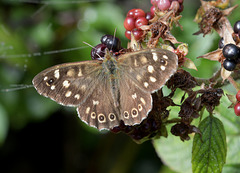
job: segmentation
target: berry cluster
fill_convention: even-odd
[[[219,48],[223,48],[222,52],[224,57],[226,58],[223,63],[223,67],[227,70],[229,71],[233,71],[236,67],[239,62],[240,64],[240,48],[234,44],[230,44],[232,43],[226,45],[224,44],[224,40],[222,37],[219,41],[218,46]],[[240,30],[240,21],[237,21],[234,25],[233,29],[235,34],[237,34],[239,38]]]
[[[105,54],[105,50],[107,47],[110,51],[114,52],[118,52],[121,48],[122,50],[121,43],[120,39],[114,36],[110,35],[105,35],[101,37],[101,44],[99,44],[93,48],[92,47],[91,54],[91,58],[94,60],[100,60],[104,59]]]
[[[179,7],[177,13],[179,13],[183,11],[183,0],[151,0],[152,7],[150,8],[150,12],[145,13],[142,9],[132,9],[128,12],[126,17],[124,21],[124,26],[126,30],[125,33],[126,38],[131,39],[131,32],[136,40],[140,40],[143,35],[143,32],[141,28],[139,28],[143,25],[148,25],[150,20],[154,17],[155,13],[155,10],[158,9],[161,11],[165,11],[171,9],[171,6],[173,2],[178,3]]]
[[[183,0],[151,0],[151,4],[153,5],[150,9],[151,12],[154,16],[154,14],[156,7],[161,11],[165,11],[166,10],[171,9],[171,6],[174,1],[178,2],[179,4],[178,13],[182,12],[183,10]]]
[[[238,22],[235,22],[233,29],[235,34],[238,34],[239,38],[240,36],[240,20],[236,21]]]
[[[153,16],[150,12],[146,13],[141,9],[132,9],[127,13],[127,17],[126,17],[124,22],[124,26],[126,30],[125,33],[125,35],[130,41],[131,37],[131,31],[134,36],[136,40],[139,40],[143,34],[143,31],[139,28],[143,25],[147,25],[149,20],[150,20],[154,17]]]
[[[223,48],[222,52],[224,57],[226,58],[223,63],[223,67],[227,70],[229,71],[233,71],[236,67],[236,66],[240,61],[240,51],[239,47],[238,47],[234,44],[230,44],[232,43],[225,45]]]
[[[236,95],[237,102],[235,106],[234,107],[235,114],[238,116],[240,116],[240,90],[239,90]]]

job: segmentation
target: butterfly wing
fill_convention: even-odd
[[[88,101],[85,102],[78,106],[77,111],[80,118],[85,122],[91,126],[98,128],[99,130],[104,129],[109,129],[114,127],[118,125],[121,118],[119,116],[120,114],[119,109],[114,103],[113,97],[111,93],[111,86],[108,78],[104,77],[100,79],[102,80],[97,80],[95,84],[96,88],[88,98]]]
[[[132,125],[139,123],[145,118],[152,107],[152,102],[151,93],[161,88],[170,77],[177,70],[177,56],[172,52],[160,49],[149,49],[125,54],[119,57],[116,66],[116,78],[113,80],[107,75],[103,71],[102,61],[87,61],[57,65],[47,69],[38,74],[33,80],[33,84],[37,91],[42,95],[50,98],[63,105],[79,107],[77,109],[80,118],[88,124],[99,129],[108,129],[118,125],[120,120],[124,120],[125,124]]]
[[[167,81],[176,71],[178,66],[178,58],[176,54],[170,51],[163,49],[156,48],[154,49],[146,49],[126,54],[120,57],[118,61],[121,66],[121,70],[124,71],[125,76],[128,76],[138,87],[147,92],[153,92],[160,89]]]
[[[96,86],[94,80],[96,75],[100,77],[101,71],[101,61],[82,61],[84,62],[68,63],[54,66],[43,71],[36,75],[32,81],[34,86],[41,96],[42,95],[48,97],[62,105],[71,106],[77,106],[82,103],[86,101],[90,94],[92,93]]]
[[[90,125],[99,129],[110,128],[119,125],[119,109],[114,106],[114,101],[112,96],[110,92],[110,84],[109,77],[105,75],[102,66],[102,61],[83,61],[85,62],[68,63],[54,66],[43,71],[33,78],[33,84],[39,94],[50,98],[60,104],[67,106],[71,106],[78,107],[77,110],[79,117],[85,122]]]
[[[135,84],[131,78],[126,76],[126,78],[120,80],[120,85],[119,89],[120,93],[120,103],[121,107],[120,111],[121,119],[124,121],[125,125],[131,125],[138,124],[147,116],[149,112],[152,108],[152,98],[150,92],[146,92],[140,88]]]
[[[175,72],[178,66],[178,59],[177,55],[172,52],[162,49],[150,49],[146,50],[143,50],[123,55],[118,60],[119,66],[124,75],[120,76],[120,87],[119,87],[121,95],[120,94],[121,111],[120,109],[121,118],[124,120],[125,124],[131,125],[140,123],[148,114],[152,108],[152,99],[151,94],[155,91],[160,89]]]

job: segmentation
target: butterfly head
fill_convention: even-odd
[[[106,61],[112,59],[113,58],[113,54],[110,52],[108,48],[105,49],[105,54],[104,58]]]

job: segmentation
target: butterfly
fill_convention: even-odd
[[[145,119],[152,108],[152,93],[162,88],[163,86],[176,71],[178,67],[178,58],[176,54],[168,50],[157,48],[153,48],[151,49],[145,49],[137,51],[125,53],[117,57],[114,55],[107,49],[103,60],[96,60],[67,63],[56,65],[45,70],[36,75],[33,80],[33,84],[38,93],[53,100],[62,105],[67,106],[77,107],[78,115],[82,121],[100,130],[105,129],[110,129],[116,126],[118,126],[121,120],[127,125],[133,125],[141,123],[142,120]]]

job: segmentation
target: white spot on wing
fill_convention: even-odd
[[[149,73],[153,73],[154,69],[155,68],[151,65],[148,66],[148,71]]]
[[[78,76],[81,77],[83,75],[82,72],[81,68],[79,68],[79,71]]]
[[[54,90],[55,89],[55,85],[52,85],[51,88],[51,90]]]
[[[152,82],[156,82],[156,78],[155,78],[151,76],[150,77],[150,81]]]
[[[145,99],[141,97],[140,100],[144,105],[146,104],[145,100],[143,100]]]
[[[48,78],[46,75],[44,78],[44,80],[45,82]]]
[[[156,52],[154,52],[152,53],[153,57],[153,60],[156,61],[158,60],[158,57]]]
[[[88,114],[89,114],[90,110],[90,107],[87,107],[85,113]]]
[[[163,55],[164,60],[165,59],[168,59],[168,56],[167,55]]]
[[[99,103],[99,101],[97,101],[93,100],[93,105],[98,105]]]
[[[70,82],[66,80],[63,82],[63,86],[66,88],[68,88],[70,86]]]
[[[146,82],[144,82],[144,86],[147,88],[149,84]]]
[[[74,98],[79,99],[80,97],[79,93],[78,95],[77,93],[74,97]]]
[[[59,79],[60,76],[59,69],[58,69],[54,71],[54,77],[57,79]]]
[[[66,97],[70,97],[72,93],[71,91],[67,91],[65,95]]]
[[[137,94],[135,92],[132,96],[133,99],[136,99],[137,98]]]
[[[164,66],[160,66],[161,70],[163,70],[164,71],[166,67]]]

